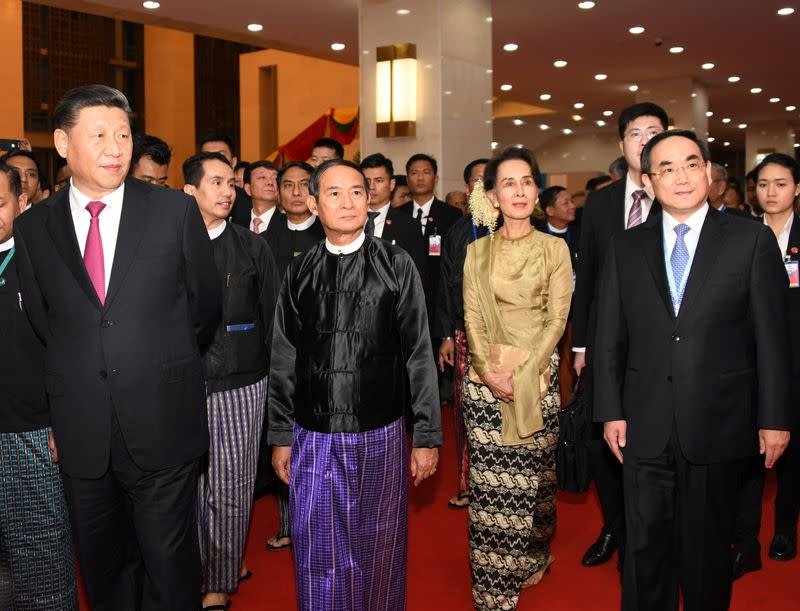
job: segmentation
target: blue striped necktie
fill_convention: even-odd
[[[686,234],[691,228],[686,224],[679,224],[674,229],[677,236],[676,242],[671,255],[670,260],[675,286],[676,294],[672,296],[674,305],[680,306],[685,288],[682,284],[687,265],[689,261],[689,253],[684,239]]]

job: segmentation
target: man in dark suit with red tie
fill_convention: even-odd
[[[681,594],[685,611],[723,611],[729,609],[732,581],[731,550],[734,539],[736,503],[743,467],[760,452],[766,467],[771,469],[788,444],[793,413],[790,401],[791,356],[787,310],[788,280],[769,228],[718,212],[707,204],[710,175],[707,146],[690,130],[671,130],[653,137],[643,150],[641,164],[645,183],[661,204],[662,211],[634,229],[615,235],[609,246],[601,281],[594,369],[595,375],[594,420],[604,423],[604,438],[623,468],[626,529],[626,543],[622,590],[622,611],[678,611]]]
[[[185,194],[127,178],[132,152],[130,107],[123,93],[99,84],[70,90],[54,108],[55,146],[72,171],[72,185],[17,219],[15,231],[22,299],[33,326],[46,345],[45,383],[80,568],[93,611],[113,611],[194,609],[198,605],[200,565],[195,514],[198,467],[197,459],[207,452],[209,444],[203,370],[199,348],[212,340],[220,312],[220,290],[211,245],[196,205]]]
[[[586,407],[591,421],[593,385],[593,344],[597,325],[596,312],[600,284],[599,277],[611,237],[644,222],[651,216],[659,213],[659,206],[644,189],[640,164],[640,153],[651,137],[668,128],[668,117],[663,109],[653,103],[639,103],[625,109],[620,113],[618,124],[620,147],[628,166],[626,177],[591,193],[586,201],[581,221],[581,232],[576,274],[576,284],[572,307],[574,366],[579,375],[585,367],[584,377]],[[590,469],[602,510],[603,526],[598,538],[588,549],[582,559],[583,566],[594,566],[609,561],[616,548],[624,546],[624,514],[621,470],[602,439],[602,431],[599,426],[594,429],[588,444]],[[619,563],[623,556],[620,552]]]

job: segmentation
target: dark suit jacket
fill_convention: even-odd
[[[701,233],[677,319],[672,306],[666,270],[661,214],[651,217],[641,226],[613,237],[602,278],[594,368],[595,378],[594,417],[597,422],[627,420],[627,443],[624,452],[647,459],[658,455],[666,448],[674,423],[682,451],[691,463],[704,464],[740,459],[758,452],[757,428],[789,429],[793,407],[789,401],[790,369],[791,358],[787,317],[788,281],[775,246],[775,238],[766,227],[709,209]]]
[[[232,209],[228,219],[232,222],[249,229],[250,220],[250,216],[252,209],[252,200],[245,190],[239,187],[235,187],[236,195]]]
[[[429,240],[431,236],[436,234],[442,236],[446,235],[452,225],[463,216],[459,210],[438,199],[434,199],[426,224],[424,233],[426,254],[429,250]],[[428,254],[426,258],[425,274],[423,278],[423,284],[425,293],[429,319],[432,329],[435,324],[436,301],[438,293],[438,286],[440,275],[440,262],[441,256],[437,255],[432,256]],[[412,201],[396,209],[397,211],[408,214],[414,221],[414,202]]]
[[[800,287],[789,289],[789,335],[792,351],[792,381],[791,385],[792,395],[791,402],[794,407],[792,427],[795,433],[800,432]],[[793,261],[800,261],[800,215],[795,213],[789,239],[787,250],[783,255]]]
[[[407,215],[395,208],[389,207],[381,238],[386,241],[402,248],[410,255],[422,279],[425,277],[425,273],[427,254],[427,241],[422,235],[417,223]]]
[[[34,328],[46,343],[45,385],[50,403],[51,419],[63,469],[72,477],[91,478],[102,476],[109,463],[112,411],[116,413],[130,456],[142,470],[157,470],[189,462],[208,450],[208,438],[203,369],[198,346],[211,341],[220,313],[220,289],[210,242],[195,201],[178,191],[155,187],[129,177],[125,183],[122,214],[105,305],[101,305],[82,260],[69,207],[69,189],[64,189],[19,217],[14,229],[23,302]]]
[[[282,280],[289,265],[295,256],[309,249],[325,238],[324,230],[318,218],[308,229],[301,231],[293,231],[288,228],[288,219],[277,209],[266,230],[260,234],[267,242],[271,250],[278,269],[279,278]]]
[[[577,269],[580,247],[581,226],[576,220],[569,224],[567,234],[552,233],[549,229],[548,224],[546,220],[537,220],[533,223],[536,230],[564,239],[569,247],[573,270]]]
[[[610,240],[615,235],[625,231],[625,197],[626,179],[621,179],[590,193],[583,208],[576,274],[576,284],[572,308],[573,334],[573,347],[587,347],[587,359],[591,360],[590,352],[593,344],[597,318],[597,301],[600,275]],[[654,202],[647,217],[658,216],[660,209],[658,202]]]

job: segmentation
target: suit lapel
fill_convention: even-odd
[[[384,240],[391,243],[392,240],[396,240],[395,230],[394,223],[394,217],[398,214],[395,209],[390,207],[387,213],[382,232],[381,237]]]
[[[674,318],[674,314],[665,265],[663,236],[662,225],[660,215],[654,215],[650,214],[642,227],[647,230],[642,232],[643,248],[646,261],[663,302],[669,313],[670,317]]]
[[[52,208],[52,214],[48,215],[46,223],[48,231],[65,264],[74,276],[77,283],[84,291],[89,299],[100,310],[101,304],[89,277],[80,252],[70,208],[68,187],[57,192],[46,205]]]
[[[138,249],[147,223],[149,219],[149,208],[146,204],[147,194],[141,184],[131,180],[126,180],[121,217],[116,246],[109,283],[105,301],[105,309],[109,307],[122,284]]]
[[[678,320],[682,319],[684,312],[691,309],[692,304],[698,297],[716,261],[725,237],[722,227],[728,221],[724,214],[717,211],[710,206],[702,228],[694,258],[689,272],[679,313]]]
[[[795,213],[793,219],[787,248],[787,252],[783,253],[784,256],[788,256],[793,260],[800,259],[800,215]]]

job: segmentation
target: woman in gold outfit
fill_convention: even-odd
[[[491,220],[493,205],[504,218],[501,229],[469,245],[464,268],[464,311],[471,366],[463,388],[463,410],[468,439],[472,498],[469,509],[469,533],[474,605],[477,610],[516,610],[521,589],[538,584],[554,559],[549,552],[555,525],[555,459],[560,401],[557,377],[558,360],[556,346],[564,331],[572,294],[572,271],[568,247],[563,240],[534,230],[530,220],[537,200],[540,173],[529,151],[517,147],[508,149],[488,162],[484,176],[484,190],[477,189],[470,201],[474,213]]]

